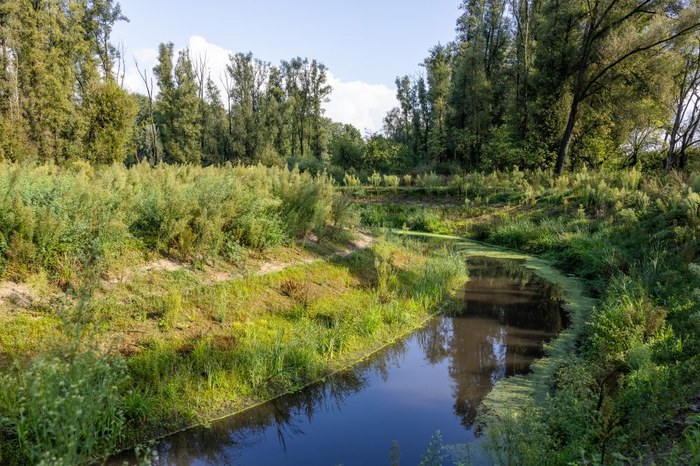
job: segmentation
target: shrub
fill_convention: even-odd
[[[382,181],[382,175],[376,172],[376,171],[372,173],[372,174],[368,179],[369,183],[376,188],[380,186]]]
[[[117,166],[88,169],[72,166],[64,169],[49,165],[39,166],[0,163],[0,274],[7,279],[22,280],[37,272],[47,271],[50,279],[65,287],[74,282],[81,271],[89,266],[99,268],[112,261],[120,261],[127,249],[144,249],[195,263],[206,262],[218,257],[233,258],[240,256],[239,246],[262,249],[288,241],[314,230],[319,237],[326,233],[325,226],[331,222],[331,205],[336,196],[331,180],[324,175],[317,176],[277,167],[236,167],[150,166],[143,164],[128,168]]]
[[[383,177],[384,185],[389,188],[390,188],[394,191],[396,191],[400,183],[400,180],[398,176],[392,175],[384,175]]]
[[[347,173],[345,173],[343,178],[343,182],[345,186],[353,188],[356,187],[360,186],[361,184],[360,180],[355,175]]]
[[[416,177],[416,184],[424,189],[428,192],[432,192],[442,185],[442,178],[434,172],[428,172],[430,173],[425,173]]]

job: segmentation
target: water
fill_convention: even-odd
[[[560,306],[558,290],[537,278],[514,262],[472,258],[469,262],[470,279],[464,292],[464,309],[460,317],[437,317],[426,327],[356,368],[296,394],[284,397],[239,415],[215,422],[210,428],[195,428],[167,438],[157,445],[160,464],[195,465],[390,465],[398,454],[402,465],[417,464],[432,436],[438,429],[454,460],[463,459],[465,443],[473,441],[477,435],[473,425],[478,405],[497,380],[515,374],[526,373],[532,361],[541,355],[543,342],[555,336],[567,323]],[[471,456],[478,461],[478,454],[473,449]]]

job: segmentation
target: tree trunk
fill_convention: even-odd
[[[678,132],[680,124],[680,118],[681,112],[678,112],[674,124],[673,128],[670,133],[669,138],[669,144],[667,154],[665,171],[668,172],[672,171],[675,167],[677,160],[677,153],[676,146],[678,142]]]
[[[574,97],[571,107],[566,128],[562,136],[558,150],[554,176],[559,176],[562,172],[568,151],[569,146],[575,125],[580,102],[579,98]]]

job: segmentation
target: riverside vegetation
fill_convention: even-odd
[[[95,169],[81,165],[66,169],[4,165],[0,179],[4,206],[0,223],[3,251],[2,276],[24,286],[0,305],[3,330],[0,349],[3,391],[0,400],[1,463],[74,464],[96,459],[117,448],[211,418],[299,388],[361,358],[412,329],[441,308],[454,285],[465,279],[464,262],[446,252],[382,239],[366,248],[346,249],[348,209],[326,178],[262,167],[241,168],[148,167]],[[315,235],[305,246],[292,240]],[[157,268],[167,255],[169,268]]]
[[[700,246],[700,176],[643,176],[638,171],[615,175],[586,171],[553,178],[546,172],[475,173],[449,180],[436,176],[429,195],[423,187],[354,187],[343,196],[329,179],[277,168],[114,167],[98,169],[80,164],[65,168],[6,165],[2,171],[2,199],[13,207],[2,210],[3,261],[2,278],[24,285],[1,303],[3,391],[0,400],[1,452],[4,463],[73,463],[95,459],[117,448],[207,419],[298,388],[364,356],[420,324],[443,305],[452,285],[464,279],[464,263],[448,250],[409,240],[380,239],[370,248],[348,249],[348,227],[358,220],[367,227],[405,228],[472,238],[539,255],[585,279],[591,294],[600,300],[576,336],[575,350],[556,362],[556,369],[538,382],[547,393],[487,403],[480,417],[493,458],[501,464],[618,463],[649,459],[662,464],[694,463],[698,452],[698,419],[692,408],[698,404],[700,270],[696,263]],[[200,214],[215,220],[202,231]],[[508,387],[497,386],[494,399],[499,400]],[[207,202],[211,188],[219,201]]]
[[[560,365],[544,383],[546,391],[530,399],[507,399],[514,404],[488,403],[480,418],[489,436],[490,450],[498,464],[621,464],[652,461],[658,464],[696,464],[700,455],[700,433],[697,407],[700,400],[700,203],[700,175],[650,175],[633,170],[621,173],[581,172],[553,178],[547,172],[516,172],[465,175],[457,188],[445,188],[452,196],[464,193],[462,202],[404,190],[401,205],[393,188],[380,189],[361,205],[361,218],[365,225],[413,229],[468,237],[536,254],[553,261],[558,267],[586,279],[590,293],[599,300],[577,338],[575,351],[556,362]]]
[[[450,287],[464,278],[463,264],[447,249],[382,237],[373,245],[352,243],[354,226],[391,227],[463,236],[543,256],[563,270],[581,277],[598,301],[578,333],[575,348],[536,384],[547,389],[530,399],[512,399],[514,409],[489,402],[481,417],[494,461],[504,464],[622,464],[638,462],[696,465],[700,454],[700,336],[700,182],[697,147],[700,131],[700,17],[699,3],[682,0],[567,0],[461,1],[455,40],[431,48],[420,73],[396,78],[398,106],[387,113],[382,130],[372,135],[325,117],[322,105],[332,93],[325,65],[299,56],[273,65],[244,52],[231,55],[223,76],[213,76],[205,58],[163,41],[153,70],[139,69],[147,95],[124,89],[124,53],[112,40],[112,29],[127,18],[115,0],[0,1],[0,280],[0,463],[81,464],[115,450],[297,388],[363,356],[420,323],[448,300]],[[437,435],[425,462],[440,457]],[[493,393],[507,392],[507,381]]]

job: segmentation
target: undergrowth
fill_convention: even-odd
[[[237,260],[243,248],[259,250],[286,243],[312,232],[321,237],[345,226],[350,216],[328,178],[276,168],[235,166],[202,168],[193,166],[149,166],[145,164],[128,169],[122,166],[95,168],[85,165],[63,168],[50,165],[24,166],[5,162],[0,165],[0,278],[21,281],[44,272],[52,282],[64,288],[69,287],[99,249],[103,270],[115,270],[123,260],[134,259],[130,252],[160,254],[182,261],[200,264],[216,259]]]
[[[398,206],[377,201],[361,206],[362,219],[367,225],[413,228],[468,237],[540,255],[553,261],[558,267],[585,279],[591,294],[600,299],[578,337],[576,351],[563,359],[551,379],[546,381],[549,391],[543,403],[533,400],[524,412],[515,412],[504,406],[481,414],[487,429],[492,460],[500,464],[627,464],[643,462],[662,464],[698,464],[698,423],[690,407],[697,406],[700,389],[700,259],[700,194],[696,175],[671,174],[655,177],[632,170],[618,173],[580,172],[553,178],[549,172],[469,174],[463,178],[464,206],[458,207],[428,204]]]

